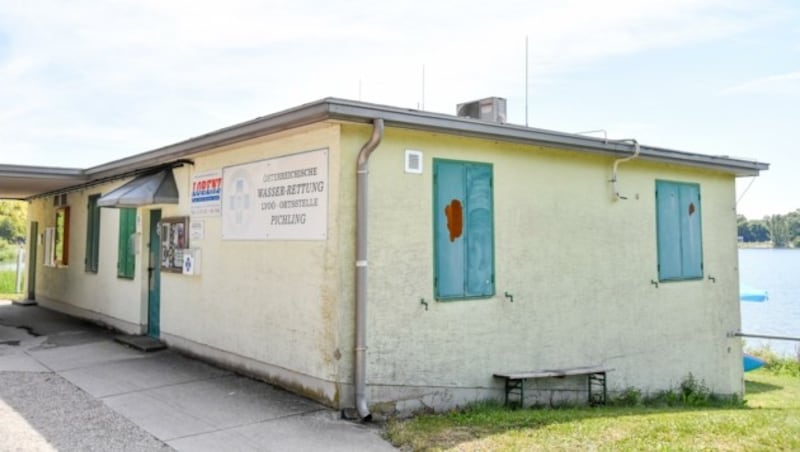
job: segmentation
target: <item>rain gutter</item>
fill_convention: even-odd
[[[367,256],[368,221],[368,161],[371,154],[380,143],[383,136],[384,126],[384,119],[376,118],[373,122],[373,129],[371,137],[363,146],[358,154],[357,167],[357,232],[356,255],[356,320],[355,343],[355,373],[354,380],[356,409],[361,420],[366,421],[371,420],[366,394],[366,320],[367,298],[367,271],[368,267]]]

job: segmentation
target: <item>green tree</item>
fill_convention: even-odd
[[[789,241],[792,243],[796,243],[800,238],[800,209],[798,209],[792,212],[791,212],[786,215],[787,226],[789,235]]]
[[[756,220],[749,222],[749,231],[751,239],[750,242],[765,242],[770,241],[771,238],[769,230],[763,221]]]
[[[748,220],[744,215],[737,215],[737,225],[738,235],[743,239],[741,240],[748,243],[753,242],[765,242],[770,241],[770,231],[763,220]]]
[[[20,239],[24,240],[26,236],[27,208],[26,202],[18,201],[9,201],[5,200],[0,202],[0,238],[10,243],[15,243]]]
[[[24,240],[26,235],[27,211],[27,207],[26,203],[19,201],[10,201],[2,200],[0,203],[0,261],[6,261],[13,260],[17,252],[17,244],[20,240]]]
[[[764,220],[769,230],[774,247],[781,248],[787,247],[790,243],[791,236],[790,238],[788,223],[784,216],[778,214],[765,217]]]

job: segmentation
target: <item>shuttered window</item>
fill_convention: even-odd
[[[55,230],[54,243],[53,247],[55,266],[67,266],[69,260],[70,226],[70,206],[64,206],[56,209]]]
[[[489,297],[495,294],[494,281],[493,186],[491,164],[434,159],[434,203],[435,295],[438,300]]]
[[[703,269],[700,186],[696,184],[666,181],[658,180],[656,184],[658,269],[659,281],[667,281],[691,279],[703,278]]]
[[[85,262],[85,271],[90,272],[97,273],[99,264],[100,208],[97,203],[100,195],[93,195],[88,197],[87,216],[86,251]]]
[[[117,277],[134,279],[135,267],[135,251],[136,213],[136,208],[119,208],[119,231]]]

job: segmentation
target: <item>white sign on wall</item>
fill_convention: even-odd
[[[222,235],[224,240],[325,240],[327,236],[328,186],[328,148],[223,168]]]
[[[222,187],[222,172],[219,170],[213,170],[193,175],[192,179],[191,200],[191,214],[193,217],[206,216],[219,216],[220,212]]]
[[[200,220],[192,219],[190,222],[190,240],[192,241],[199,240],[203,240],[205,237],[205,224],[204,220]]]

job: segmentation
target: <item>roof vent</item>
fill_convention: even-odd
[[[507,118],[506,113],[506,99],[498,97],[490,97],[470,102],[462,103],[457,105],[457,116],[462,117],[466,117],[499,123],[505,123]]]

